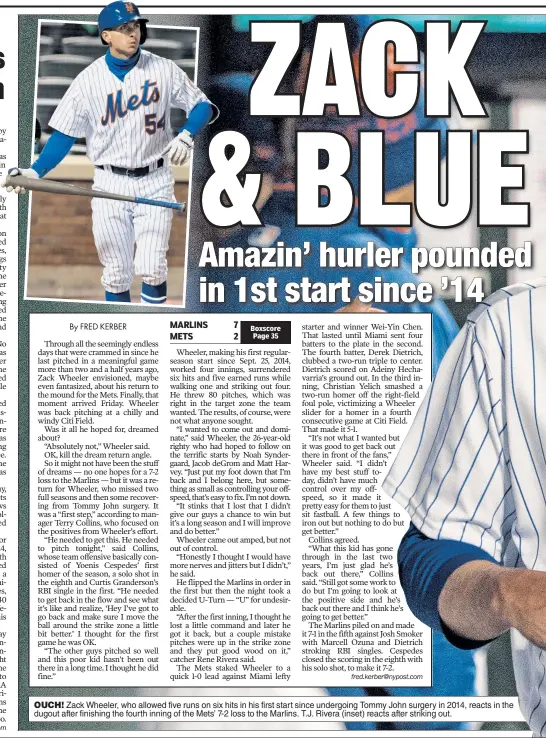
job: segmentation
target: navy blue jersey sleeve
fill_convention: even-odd
[[[464,564],[476,560],[485,560],[497,563],[494,558],[480,548],[468,543],[444,539],[437,540],[429,538],[420,531],[411,522],[410,527],[400,543],[398,554],[398,564],[401,583],[409,606],[414,615],[431,628],[441,631],[451,643],[459,648],[468,649],[478,648],[488,641],[475,641],[464,638],[452,632],[441,619],[438,610],[438,602],[440,594],[449,576],[458,568]]]

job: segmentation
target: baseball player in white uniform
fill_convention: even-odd
[[[546,735],[546,468],[546,384],[544,380],[546,365],[546,278],[538,282],[507,287],[488,298],[471,315],[446,356],[384,483],[384,490],[409,511],[413,525],[400,546],[399,557],[401,578],[410,607],[426,624],[443,629],[455,645],[471,649],[512,628],[512,650],[521,709],[535,735]]]
[[[59,163],[77,138],[86,138],[88,157],[95,166],[94,189],[157,200],[174,201],[174,182],[170,164],[183,164],[191,153],[194,135],[217,116],[217,110],[174,62],[148,52],[140,47],[146,39],[146,21],[133,3],[116,1],[105,7],[99,15],[98,23],[101,42],[108,47],[106,54],[94,62],[76,77],[51,118],[50,125],[55,131],[38,160],[29,169],[19,170],[25,176],[42,177]],[[130,302],[130,289],[134,274],[142,278],[141,302],[158,305],[165,302],[167,293],[167,255],[172,217],[172,209],[95,198],[92,200],[93,234],[99,258],[104,268],[102,279],[107,301]],[[185,125],[174,139],[170,126],[170,112],[172,106],[184,109],[188,116]],[[14,190],[20,194],[24,189],[18,187]]]

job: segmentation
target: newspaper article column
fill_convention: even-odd
[[[430,378],[430,316],[333,317],[277,316],[185,316],[111,315],[31,315],[31,522],[30,617],[32,686],[117,685],[164,686],[320,686],[372,684],[427,685],[430,680],[430,638],[404,607],[396,580],[396,546],[405,522],[379,491],[379,481]]]

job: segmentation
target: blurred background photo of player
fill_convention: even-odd
[[[191,154],[194,136],[216,117],[217,109],[191,81],[185,72],[171,60],[142,49],[147,37],[146,21],[135,4],[116,1],[106,6],[99,15],[98,28],[101,43],[107,47],[107,52],[78,74],[66,92],[51,118],[50,125],[54,130],[42,152],[29,169],[17,169],[29,178],[43,177],[61,162],[78,139],[85,137],[88,157],[95,166],[93,189],[144,198],[169,201],[174,201],[174,183],[171,166],[183,164]],[[167,253],[173,213],[167,208],[151,208],[142,204],[129,204],[110,200],[92,199],[93,237],[103,271],[102,282],[107,302],[131,302],[130,289],[134,274],[142,278],[140,302],[150,305],[164,304],[167,298]],[[186,110],[187,119],[174,138],[170,125],[171,106]],[[16,186],[15,191],[21,195],[25,190]]]
[[[301,245],[306,239],[312,243],[311,253],[305,257],[303,269],[217,268],[199,269],[196,265],[197,254],[193,254],[192,296],[190,307],[198,311],[231,312],[306,312],[365,311],[369,306],[358,301],[354,288],[361,282],[373,282],[376,276],[393,283],[419,283],[408,267],[408,255],[417,242],[416,229],[371,228],[359,226],[356,215],[340,226],[311,228],[295,226],[294,143],[296,130],[336,130],[346,136],[354,146],[360,130],[383,130],[385,134],[385,179],[386,201],[413,202],[414,155],[413,132],[419,129],[446,131],[448,126],[443,119],[426,118],[424,114],[424,97],[421,93],[415,110],[403,119],[393,121],[377,118],[366,113],[360,118],[340,118],[331,111],[315,120],[307,118],[280,123],[274,119],[252,118],[245,114],[248,104],[248,91],[254,77],[252,71],[226,71],[212,79],[213,97],[224,111],[229,100],[229,113],[220,119],[217,129],[236,130],[244,133],[252,144],[252,159],[246,169],[264,173],[260,215],[264,225],[260,228],[235,228],[219,237],[209,234],[218,250],[223,247],[270,246],[280,241],[288,245]],[[457,650],[439,633],[434,633],[433,688],[387,688],[367,690],[363,688],[331,688],[331,694],[341,695],[470,696],[475,694],[476,669],[472,653]],[[266,303],[240,302],[238,291],[232,284],[243,275],[253,282],[265,282],[273,273],[278,284],[278,294],[282,295],[286,285],[306,277],[312,281],[334,283],[347,276],[351,282],[353,300],[350,305],[321,303]],[[318,259],[318,244],[321,240],[337,247],[363,247],[371,240],[378,246],[401,247],[405,250],[400,267],[389,269],[322,268]],[[391,312],[431,312],[433,316],[433,367],[434,373],[458,330],[457,324],[443,300],[435,298],[432,303],[374,303],[375,307]],[[317,23],[339,21],[339,17],[324,16],[303,24],[301,56],[292,80],[285,81],[285,91],[302,91]],[[355,723],[346,723],[348,729],[467,729],[467,723]],[[222,281],[225,287],[225,302],[200,305],[197,293],[199,274],[211,281]],[[362,34],[371,21],[369,17],[342,17],[356,61]],[[354,163],[348,174],[356,193],[358,189],[358,164]],[[445,138],[442,138],[442,158],[446,153]],[[241,67],[249,63],[241,58]]]

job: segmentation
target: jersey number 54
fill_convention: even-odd
[[[157,130],[161,129],[165,129],[165,113],[160,120],[156,120],[156,113],[152,113],[150,114],[146,114],[144,118],[145,126],[145,130],[147,134],[151,135],[155,134]]]

